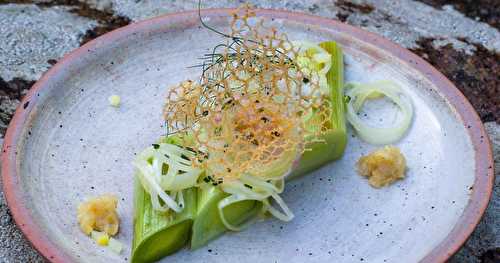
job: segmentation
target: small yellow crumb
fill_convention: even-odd
[[[116,210],[118,200],[115,196],[109,195],[103,195],[99,197],[92,198],[87,201],[82,203],[78,206],[78,210],[77,214],[80,227],[83,232],[88,235],[94,230],[104,232],[111,236],[115,235],[118,231],[119,225],[119,219]]]
[[[116,95],[113,95],[109,97],[108,100],[111,106],[115,107],[119,107],[120,105],[121,100],[120,96]]]
[[[357,163],[357,170],[360,175],[367,177],[371,186],[378,188],[385,186],[405,177],[406,162],[405,158],[397,147],[393,146],[386,146],[375,151],[366,156],[360,158]]]
[[[97,238],[96,243],[101,246],[106,246],[110,243],[109,242],[110,239],[108,234],[105,233],[103,234],[99,237]]]

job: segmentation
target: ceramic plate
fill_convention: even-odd
[[[199,250],[193,251],[183,250],[163,260],[169,262],[435,262],[444,261],[460,247],[476,226],[487,204],[492,188],[493,173],[490,146],[479,118],[465,98],[447,79],[416,55],[374,34],[328,19],[282,11],[258,10],[257,14],[293,39],[306,39],[313,41],[335,40],[341,44],[345,53],[345,77],[347,81],[366,81],[390,79],[400,84],[410,94],[415,110],[413,124],[406,137],[397,144],[406,156],[408,165],[407,178],[389,187],[377,190],[370,187],[365,179],[356,174],[354,167],[356,159],[375,148],[361,141],[350,131],[347,149],[342,159],[287,185],[283,197],[297,217],[289,223],[272,220],[257,223],[246,231],[228,234]],[[16,222],[35,247],[48,259],[55,262],[117,262],[129,259],[132,236],[133,160],[136,153],[152,143],[164,132],[161,114],[165,96],[169,87],[184,79],[197,77],[200,70],[187,67],[197,63],[196,58],[221,41],[220,37],[201,27],[196,12],[183,12],[169,15],[133,24],[92,41],[68,55],[43,76],[30,91],[17,111],[5,137],[2,172],[7,200]],[[118,239],[127,246],[121,256],[97,246],[77,228],[76,206],[87,197],[110,192],[120,196],[119,211],[122,223]],[[228,30],[228,9],[203,11],[207,23],[222,30]],[[370,121],[384,124],[394,118],[394,111],[376,103],[367,106],[372,114]],[[107,98],[113,94],[121,95],[122,107],[110,107]]]

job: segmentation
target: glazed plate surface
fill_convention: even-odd
[[[326,19],[280,11],[260,10],[257,14],[288,35],[291,40],[307,40],[315,42],[334,40],[342,45],[345,55],[345,80],[352,81],[394,80],[410,95],[415,111],[413,122],[408,134],[398,144],[407,159],[407,178],[389,187],[377,190],[369,186],[365,179],[356,174],[355,163],[360,156],[369,152],[376,147],[363,142],[350,130],[346,152],[342,159],[288,184],[283,197],[296,216],[292,222],[285,223],[273,219],[257,223],[243,232],[230,233],[196,251],[183,250],[163,260],[167,262],[399,262],[434,262],[446,259],[463,243],[475,226],[485,208],[492,187],[491,152],[482,126],[471,106],[449,81],[418,57],[378,36]],[[18,224],[38,250],[50,260],[57,262],[119,262],[129,259],[133,219],[133,167],[131,163],[137,153],[163,135],[162,108],[165,96],[171,86],[185,79],[196,79],[201,71],[187,67],[198,63],[197,58],[208,52],[210,48],[224,40],[200,26],[196,11],[161,17],[131,25],[93,41],[67,56],[47,73],[30,92],[18,110],[6,137],[2,172],[9,205]],[[118,209],[122,221],[118,239],[125,244],[125,250],[120,256],[98,246],[78,229],[76,207],[84,198],[112,192],[120,198]],[[368,120],[385,126],[398,117],[394,108],[377,102],[367,104]],[[208,23],[224,32],[228,30],[228,10],[211,10],[202,13]],[[121,96],[122,104],[119,108],[109,106],[108,97],[114,94]]]

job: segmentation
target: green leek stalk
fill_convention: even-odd
[[[183,247],[188,243],[194,218],[196,215],[196,197],[197,191],[193,188],[183,190],[183,195],[185,204],[185,208],[180,213],[176,213],[171,210],[164,212],[159,212],[153,209],[150,199],[150,195],[145,191],[136,177],[134,184],[135,184],[134,199],[134,235],[132,247],[132,263],[154,262],[162,258],[175,252]]]
[[[220,190],[219,187],[208,185],[204,188],[199,188],[198,193],[198,212],[192,228],[191,249],[196,249],[206,245],[209,241],[218,237],[227,231],[227,230],[220,218],[217,206],[220,200],[230,195]],[[248,200],[241,201],[224,208],[224,213],[228,221],[232,224],[239,225],[257,216],[263,205],[261,201]]]
[[[228,196],[217,187],[209,185],[205,187],[192,188],[184,191],[185,207],[181,213],[163,214],[152,209],[149,195],[143,191],[141,184],[136,179],[134,230],[134,237],[132,253],[132,263],[152,262],[173,253],[185,246],[187,242],[191,239],[191,249],[200,248],[227,231],[220,218],[217,206],[220,200]],[[327,74],[327,81],[331,92],[332,108],[331,120],[327,132],[320,137],[325,142],[317,142],[317,138],[310,137],[306,138],[307,147],[311,150],[304,153],[301,157],[299,164],[286,179],[295,178],[316,169],[329,162],[341,158],[347,142],[345,118],[345,105],[343,97],[343,63],[342,50],[335,42],[330,41],[319,44],[332,55],[332,65]],[[234,224],[241,224],[255,218],[262,208],[262,202],[250,200],[245,200],[228,206],[224,210],[227,220]]]
[[[331,41],[319,43],[319,46],[326,50],[332,57],[332,64],[330,69],[326,75],[331,94],[332,107],[331,122],[332,127],[328,127],[328,131],[319,138],[310,137],[306,138],[306,145],[309,150],[302,155],[298,165],[287,178],[287,180],[293,179],[310,172],[324,165],[341,157],[345,149],[347,142],[345,111],[345,105],[343,91],[343,56],[341,47],[335,42]],[[317,139],[323,140],[325,142],[317,142]]]

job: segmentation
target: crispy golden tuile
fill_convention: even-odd
[[[206,64],[200,82],[186,81],[173,88],[167,98],[164,114],[168,131],[172,133],[185,132],[193,135],[195,142],[192,146],[198,157],[193,160],[193,165],[209,172],[214,177],[226,180],[237,179],[242,173],[253,171],[259,176],[260,167],[280,161],[284,154],[296,153],[298,157],[304,150],[304,138],[310,134],[316,136],[324,132],[329,125],[330,108],[328,96],[321,93],[317,78],[301,70],[300,66],[293,62],[299,55],[285,34],[280,34],[273,28],[264,27],[262,20],[255,21],[254,13],[247,7],[235,12],[231,24],[232,31],[227,44],[222,46],[222,51],[218,53],[216,48]],[[303,116],[313,111],[316,116],[323,116],[307,123],[307,130]],[[322,128],[309,129],[311,125]]]

